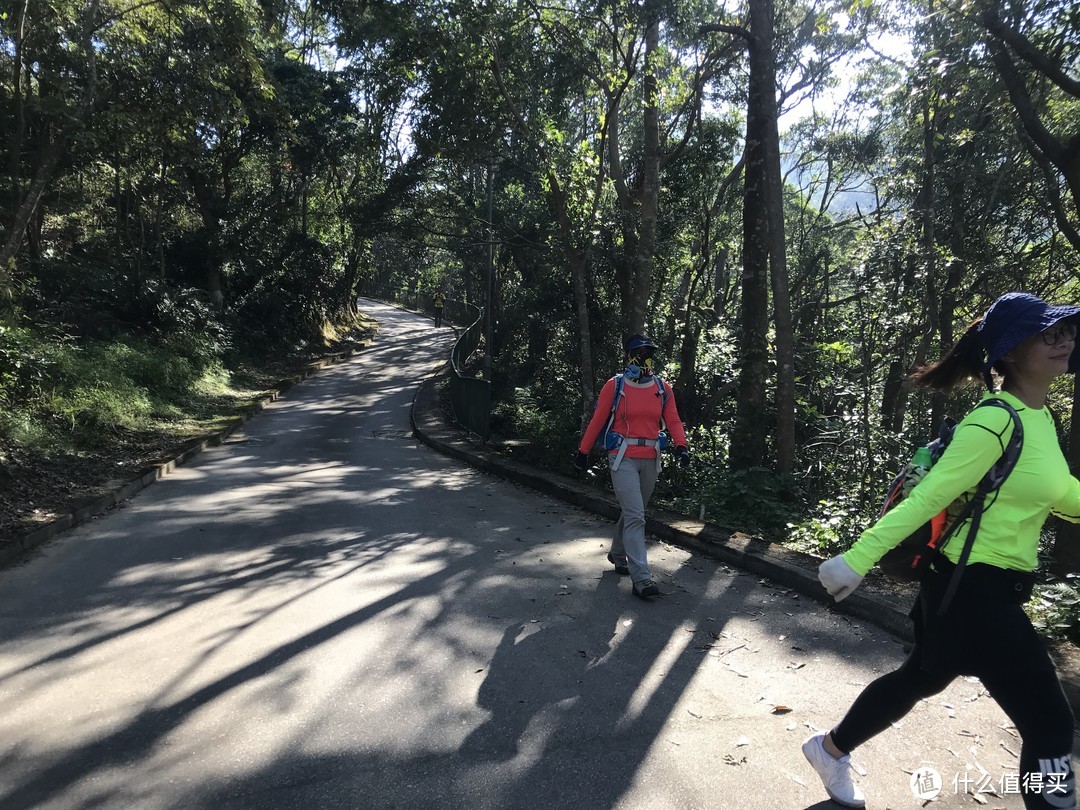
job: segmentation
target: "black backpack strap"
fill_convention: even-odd
[[[996,406],[1004,408],[1010,414],[1014,428],[1011,436],[1001,456],[979,482],[975,493],[949,528],[939,546],[939,552],[958,527],[970,516],[971,522],[964,546],[950,578],[948,586],[938,609],[938,616],[944,615],[951,603],[959,584],[960,578],[967,564],[980,523],[987,495],[997,490],[1005,481],[1015,466],[1019,458],[1023,443],[1023,428],[1018,414],[1012,406],[1000,399],[990,399],[983,402],[979,406]]]

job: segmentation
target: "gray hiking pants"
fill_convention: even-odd
[[[636,458],[624,457],[616,470],[611,472],[611,481],[621,509],[611,546],[611,554],[615,559],[626,557],[631,579],[635,582],[652,579],[647,560],[645,537],[645,509],[652,495],[658,475],[656,458]]]

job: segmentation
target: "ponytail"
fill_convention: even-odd
[[[981,318],[972,322],[958,341],[935,363],[922,365],[909,374],[908,381],[916,386],[944,392],[954,388],[967,378],[975,380],[982,380],[985,355],[981,336],[978,330],[982,322]]]

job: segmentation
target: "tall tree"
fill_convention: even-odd
[[[0,248],[0,310],[6,310],[14,301],[13,273],[15,258],[21,247],[28,227],[39,206],[42,196],[71,140],[92,112],[98,99],[97,47],[95,40],[101,24],[98,0],[89,1],[74,8],[56,9],[57,17],[52,19],[52,9],[41,9],[43,20],[30,19],[39,7],[25,2],[10,23],[14,49],[12,64],[12,94],[15,122],[8,147],[10,156],[11,216],[6,222],[4,242]],[[29,90],[36,86],[38,95],[37,116],[33,129],[37,134],[31,149],[34,155],[32,176],[25,188],[21,181],[20,157],[25,148],[24,139],[28,130],[27,114]],[[52,42],[38,41],[40,49],[36,54],[27,47],[27,30],[34,30],[44,37],[47,31],[55,38]],[[29,65],[38,65],[39,73],[32,78]],[[73,13],[71,18],[63,19],[68,13]]]
[[[1049,200],[1061,231],[1076,249],[1080,250],[1080,133],[1075,124],[1075,110],[1080,104],[1080,81],[1074,71],[1080,24],[1074,9],[1068,9],[1067,4],[994,2],[977,17],[987,32],[986,42],[999,77],[1004,85],[1029,149],[1045,175]],[[1063,181],[1071,200],[1070,207],[1064,204],[1059,191],[1059,178]]]

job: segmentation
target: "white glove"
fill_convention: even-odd
[[[818,578],[829,594],[838,602],[850,595],[859,585],[863,579],[841,556],[836,556],[819,565]]]

